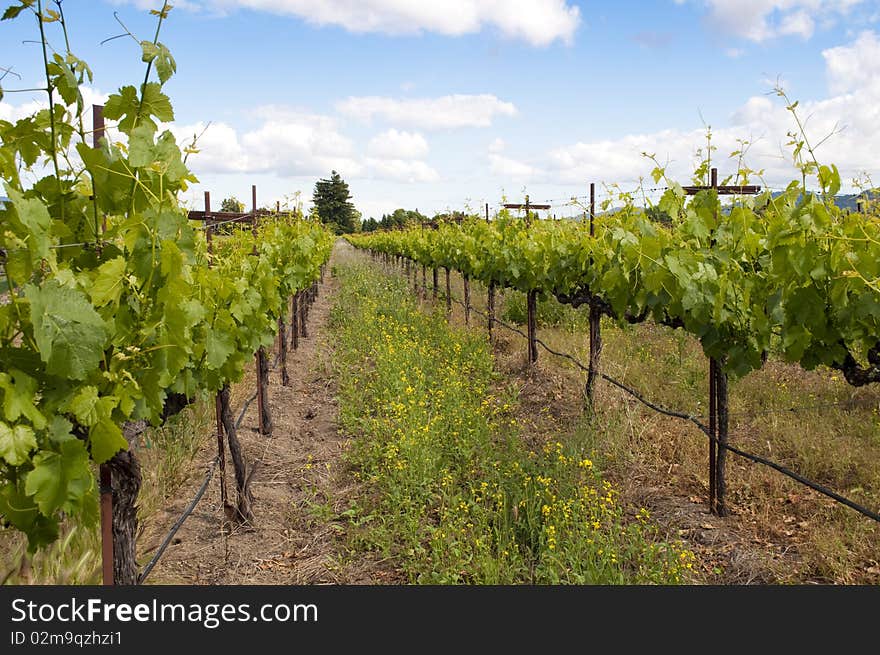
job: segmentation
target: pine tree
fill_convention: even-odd
[[[323,223],[328,225],[337,233],[353,233],[357,228],[358,215],[352,203],[348,185],[334,169],[329,179],[321,179],[316,183],[313,195],[313,209]]]

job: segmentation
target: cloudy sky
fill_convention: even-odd
[[[190,164],[201,181],[183,200],[198,209],[205,188],[217,199],[230,195],[249,199],[251,183],[258,186],[261,205],[300,192],[309,199],[316,180],[336,168],[350,184],[355,203],[366,218],[404,206],[428,213],[521,199],[525,192],[535,201],[583,195],[589,182],[631,187],[653,167],[640,153],[653,152],[681,182],[688,180],[707,125],[711,126],[722,178],[736,167],[727,157],[741,138],[753,142],[746,163],[763,171],[766,185],[781,186],[796,176],[786,143],[795,124],[772,88],[779,81],[799,107],[809,137],[815,144],[834,132],[816,152],[822,163],[837,163],[846,182],[867,171],[880,184],[880,4],[877,0],[631,0],[596,2],[571,0],[179,0],[160,36],[177,60],[178,74],[166,85],[177,115],[172,128],[181,139],[204,132]],[[98,101],[123,84],[137,84],[144,74],[137,45],[128,38],[99,43],[120,32],[114,13],[141,39],[153,38],[154,20],[146,10],[162,5],[161,0],[64,0],[74,51],[90,63],[96,78],[87,98]],[[37,38],[33,20],[0,23],[0,65],[22,76],[2,80],[6,88],[39,86],[38,47],[22,41]],[[39,93],[9,94],[0,105],[0,118],[12,119],[40,103]]]

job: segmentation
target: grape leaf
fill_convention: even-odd
[[[45,428],[46,420],[35,404],[35,398],[37,387],[37,380],[16,369],[10,369],[9,373],[0,373],[0,387],[4,392],[4,399],[3,408],[5,418],[9,421],[17,421],[22,415],[28,418],[37,429]]]
[[[124,437],[119,426],[109,419],[103,419],[90,429],[90,449],[92,457],[96,463],[100,464],[110,459],[119,451],[128,449],[128,443]]]
[[[34,334],[42,359],[47,365],[48,372],[55,375],[66,376],[76,380],[85,378],[100,362],[108,335],[104,322],[81,291],[60,286],[55,280],[50,279],[41,288],[29,283],[23,293],[30,303]]]
[[[59,452],[42,450],[33,459],[34,468],[25,477],[25,491],[29,496],[33,496],[41,514],[48,516],[59,510],[74,513],[81,504],[83,497],[94,486],[94,479],[90,470],[88,453],[80,440],[70,440],[60,444]]]
[[[32,428],[26,425],[10,426],[0,421],[0,458],[4,458],[9,465],[17,466],[27,461],[30,451],[37,448],[36,438]]]
[[[69,402],[66,409],[71,412],[83,426],[92,427],[101,421],[109,418],[117,402],[116,398],[112,396],[99,397],[99,393],[96,387],[90,385],[82,388]]]
[[[89,291],[95,307],[101,307],[109,303],[118,304],[122,291],[126,268],[126,260],[122,257],[117,257],[104,263],[98,268],[97,275]]]

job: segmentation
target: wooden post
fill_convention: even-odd
[[[721,367],[721,363],[710,357],[709,370],[709,430],[711,437],[709,445],[709,510],[718,515],[724,515],[727,511],[724,498],[726,487],[724,467],[726,462],[726,449],[722,446],[728,442],[728,389],[727,378]],[[718,186],[717,168],[710,168],[710,184],[706,186],[687,186],[682,188],[687,195],[694,195],[703,191],[714,190],[717,196],[738,194],[745,195],[754,195],[761,192],[761,186],[744,185]],[[714,214],[715,226],[713,230],[717,229],[719,219],[717,205]],[[714,246],[714,236],[710,242]]]
[[[228,384],[218,394],[218,411],[227,440],[233,464],[236,482],[237,494],[237,504],[233,511],[227,511],[227,517],[230,521],[234,520],[239,523],[247,523],[252,521],[254,517],[252,508],[253,498],[250,489],[250,478],[239,441],[237,437],[237,431],[230,406]],[[223,509],[227,509],[226,504]]]
[[[112,586],[114,582],[114,567],[113,520],[113,491],[111,470],[108,462],[99,466],[100,490],[100,515],[102,542],[102,585]],[[103,105],[93,105],[93,148],[100,149],[100,141],[104,136]],[[98,225],[97,210],[95,210],[95,237],[96,243],[100,238],[99,230],[106,231],[106,224]]]
[[[495,316],[495,282],[493,280],[489,282],[487,293],[487,321],[488,337],[490,345],[493,341],[493,331]],[[485,203],[485,218],[487,223],[490,223],[489,212],[489,204]]]
[[[538,361],[536,316],[537,312],[537,290],[530,290],[527,294],[527,323],[528,345],[528,360],[530,365],[534,365]],[[525,196],[526,228],[530,227],[531,222],[530,213],[530,204],[529,195]]]
[[[527,297],[527,323],[528,345],[528,360],[530,365],[536,364],[538,358],[536,320],[537,308],[537,292],[533,290],[528,292]]]
[[[272,422],[268,400],[269,370],[268,362],[264,348],[260,347],[255,355],[255,367],[257,386],[258,422],[260,434],[268,436],[272,431]],[[253,253],[258,254],[257,243],[257,194],[256,185],[252,185],[252,232],[254,240]]]
[[[595,382],[599,373],[599,362],[602,348],[600,327],[601,321],[601,313],[599,305],[595,298],[591,298],[589,308],[589,334],[590,338],[589,367],[586,389],[587,402],[592,410],[593,405]],[[590,210],[589,223],[591,239],[595,237],[595,183],[590,183]]]
[[[226,519],[229,507],[226,480],[224,435],[224,427],[222,419],[222,401],[219,391],[215,397],[215,419],[218,454],[219,483],[222,509],[224,513],[221,519],[221,531],[226,530]],[[208,267],[213,267],[213,247],[212,234],[214,230],[211,218],[211,200],[209,191],[204,191],[205,228],[208,251]]]
[[[303,339],[308,338],[307,322],[308,308],[308,291],[305,290],[301,293],[299,305],[300,315],[299,321],[300,325],[300,335]]]
[[[290,321],[291,345],[294,350],[298,349],[299,333],[299,314],[298,305],[300,296],[300,292],[295,292],[291,301],[291,316]]]
[[[471,306],[470,299],[470,289],[469,278],[467,275],[463,275],[464,310],[465,316],[465,325],[469,327],[470,321]]]
[[[223,408],[220,393],[215,396],[215,409],[216,435],[218,452],[219,485],[220,489],[221,505],[223,509],[223,514],[221,518],[221,532],[226,531],[226,524],[229,513],[230,505],[228,501],[228,495],[226,483],[225,464],[224,427],[222,414]]]
[[[716,396],[716,411],[717,415],[716,432],[719,443],[717,448],[715,481],[716,487],[714,513],[720,516],[724,516],[728,513],[726,505],[726,481],[725,468],[727,453],[725,446],[728,442],[729,415],[728,408],[728,382],[727,377],[722,368],[720,362],[716,362],[715,370],[716,376],[715,390]]]
[[[433,281],[432,298],[433,302],[436,303],[438,296],[438,268],[434,267],[432,270]]]
[[[107,463],[110,471],[114,496],[112,512],[113,585],[137,585],[138,573],[136,554],[136,539],[138,526],[137,513],[137,500],[142,480],[139,462],[134,452],[129,449],[118,452]]]
[[[452,310],[451,281],[450,283],[450,269],[445,266],[446,297],[446,307],[447,321],[451,320]]]
[[[288,355],[287,338],[286,325],[283,317],[279,317],[278,321],[279,335],[279,350],[281,370],[282,386],[286,387],[290,386],[290,380],[287,365],[287,353]]]

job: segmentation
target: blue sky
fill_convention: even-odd
[[[526,191],[536,201],[582,194],[588,183],[634,185],[653,168],[640,152],[655,152],[677,179],[687,180],[707,122],[712,127],[722,176],[733,171],[734,163],[724,159],[740,138],[754,140],[747,161],[752,169],[764,169],[764,183],[778,187],[797,175],[784,151],[787,131],[795,127],[781,100],[768,93],[778,78],[809,118],[808,135],[817,142],[836,127],[843,129],[820,147],[819,159],[837,163],[846,180],[866,172],[880,181],[880,135],[880,3],[866,0],[675,0],[603,2],[564,0],[459,0],[408,2],[385,0],[190,0],[176,5],[159,38],[174,53],[179,70],[166,87],[177,111],[172,129],[182,141],[211,123],[200,141],[201,152],[189,162],[201,181],[184,199],[196,208],[206,187],[216,199],[231,195],[249,199],[250,184],[257,184],[263,203],[300,193],[308,200],[316,179],[336,168],[350,184],[355,203],[366,218],[404,206],[428,213],[498,202],[503,194],[518,200]],[[163,3],[146,0],[65,0],[63,4],[72,34],[72,49],[91,64],[96,79],[89,97],[99,101],[122,84],[137,84],[144,74],[138,47],[130,38],[99,43],[121,31],[113,12],[141,39],[153,38],[155,19],[146,11]],[[4,88],[39,85],[39,49],[21,41],[37,38],[33,20],[0,23],[0,66],[13,68],[23,79],[5,78]],[[8,94],[0,106],[0,118],[15,118],[41,103],[39,93]]]

